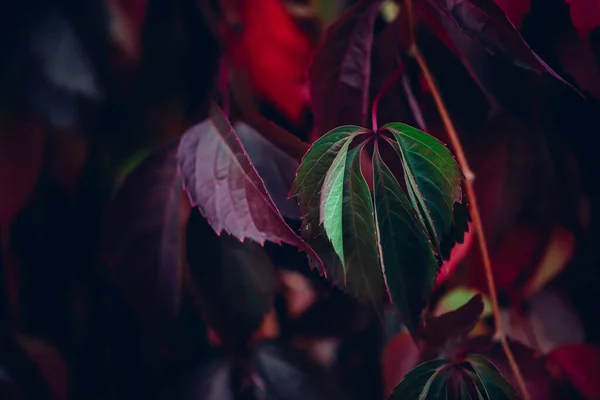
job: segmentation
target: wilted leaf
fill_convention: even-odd
[[[189,212],[189,205],[182,193],[181,179],[177,169],[177,143],[172,143],[149,156],[127,177],[107,210],[103,234],[103,252],[109,269],[134,311],[145,320],[156,322],[174,319],[177,314],[181,297],[182,235]]]
[[[220,109],[213,102],[209,118],[186,132],[181,140],[178,152],[179,168],[183,176],[184,186],[190,198],[192,205],[198,207],[210,223],[217,234],[224,230],[241,240],[248,238],[262,244],[267,240],[277,243],[284,242],[314,253],[295,233],[285,222],[233,129]]]
[[[446,146],[434,137],[407,125],[396,123],[385,124],[382,129],[388,130],[393,134],[398,146],[394,146],[402,161],[406,186],[410,200],[439,255],[444,258],[448,258],[450,251],[456,242],[462,243],[464,239],[464,233],[467,229],[470,217],[466,208],[461,186],[463,176],[454,158]]]
[[[284,217],[291,219],[299,219],[298,203],[293,200],[288,198],[288,190],[295,178],[296,171],[299,165],[297,160],[275,146],[250,126],[243,122],[238,122],[233,125],[234,130],[237,134],[243,146],[256,170],[264,182],[265,186],[273,201]]]
[[[377,146],[373,157],[375,204],[376,216],[381,255],[381,262],[387,286],[393,303],[400,313],[404,324],[413,335],[417,332],[421,312],[433,287],[436,271],[438,266],[435,255],[428,238],[416,216],[416,212],[411,206],[409,200],[391,172],[382,160]]]
[[[217,235],[198,211],[193,210],[187,230],[187,253],[193,284],[197,289],[202,308],[210,325],[229,346],[244,343],[262,325],[265,314],[273,308],[277,283],[276,272],[264,248],[254,242],[247,240],[242,242],[227,234]]]
[[[409,373],[393,392],[390,400],[435,400],[439,399],[458,400],[472,399],[483,400],[519,400],[517,393],[490,361],[480,355],[469,355],[461,362],[456,364],[445,360],[434,360],[420,365]]]
[[[430,317],[426,319],[423,328],[419,331],[419,336],[422,341],[421,346],[424,353],[439,357],[445,357],[449,355],[455,347],[466,339],[468,335],[478,322],[484,310],[484,305],[481,294],[472,297],[468,302],[457,309],[436,317]]]
[[[334,283],[341,284],[345,282],[342,266],[339,258],[335,252],[323,229],[320,225],[321,190],[328,171],[340,150],[346,142],[351,141],[356,135],[367,132],[364,128],[353,126],[343,126],[333,130],[315,142],[304,158],[298,170],[297,175],[290,192],[290,196],[297,196],[302,220],[302,237],[317,253],[324,263],[327,275]],[[310,262],[314,266],[314,259]]]
[[[569,381],[586,400],[593,400],[600,399],[600,382],[597,380],[600,375],[600,348],[591,344],[568,344],[563,346],[556,348],[547,356],[547,361],[550,365],[551,370],[557,368],[562,377]]]
[[[365,125],[369,104],[369,86],[371,70],[371,51],[375,18],[380,11],[383,0],[361,0],[352,6],[333,24],[328,28],[321,46],[316,51],[308,72],[316,128],[318,137],[340,125]]]

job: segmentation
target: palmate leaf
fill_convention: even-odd
[[[369,131],[363,128],[355,126],[343,126],[333,130],[315,142],[309,151],[304,157],[298,171],[290,192],[290,196],[297,196],[302,220],[302,226],[301,230],[303,239],[311,246],[323,261],[327,271],[323,271],[333,283],[343,284],[344,276],[340,261],[320,224],[320,214],[321,192],[327,173],[339,152],[346,143],[358,135]],[[311,259],[311,265],[315,266],[315,262]]]
[[[438,264],[426,233],[417,219],[415,210],[392,173],[383,161],[376,145],[373,157],[375,206],[381,256],[381,265],[386,279],[386,283],[393,303],[402,316],[403,322],[411,333],[415,333],[418,327],[420,314],[433,287]]]
[[[403,318],[404,323],[414,337],[419,327],[420,315],[433,288],[442,256],[446,256],[457,241],[462,242],[469,218],[464,202],[461,186],[463,176],[455,160],[444,144],[423,132],[403,124],[391,123],[386,125],[376,134],[360,127],[346,126],[332,130],[316,142],[304,158],[290,194],[298,196],[303,222],[303,236],[323,260],[330,280],[346,288],[352,294],[378,303],[383,297],[383,288],[387,286],[391,299]],[[360,160],[362,151],[373,138],[376,142],[373,156],[374,190],[372,195],[361,172]],[[402,186],[384,161],[379,151],[379,144],[391,143],[404,169],[404,181]],[[363,133],[371,135],[353,148],[353,140]]]
[[[420,365],[409,372],[394,390],[390,398],[392,400],[435,400],[439,399],[456,400],[518,400],[519,396],[515,390],[492,363],[483,356],[472,354],[466,357],[462,362],[453,363],[446,360],[433,360]]]
[[[396,141],[395,147],[402,161],[406,185],[413,207],[417,210],[419,218],[426,228],[436,249],[446,259],[451,249],[456,242],[462,243],[470,218],[465,208],[461,184],[463,176],[454,158],[448,148],[441,142],[432,136],[410,126],[398,123],[389,123],[382,127],[392,133]]]

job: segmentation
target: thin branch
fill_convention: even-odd
[[[378,128],[377,117],[377,111],[378,107],[381,97],[385,94],[398,78],[402,76],[404,72],[406,64],[403,60],[399,66],[384,84],[381,90],[377,94],[373,102],[371,114],[372,118],[372,128],[373,132],[377,132]]]
[[[521,373],[518,365],[510,348],[504,331],[499,308],[496,288],[488,249],[473,184],[475,176],[469,165],[460,140],[449,115],[436,84],[423,56],[414,41],[411,49],[411,53],[416,59],[421,69],[430,88],[441,117],[448,134],[458,162],[466,178],[466,185],[467,196],[470,202],[470,210],[474,226],[477,236],[482,259],[493,311],[496,329],[496,336],[500,341],[503,349],[518,385],[519,389],[524,400],[530,400],[530,396]]]
[[[476,196],[473,184],[475,176],[470,167],[461,142],[430,70],[416,43],[412,0],[406,0],[410,31],[410,39],[411,43],[410,52],[416,59],[432,93],[433,97],[450,140],[459,165],[465,176],[465,183],[467,195],[470,202],[470,210],[479,245],[492,306],[496,329],[496,336],[500,341],[522,396],[523,400],[530,400],[531,398],[526,386],[520,369],[509,346],[503,326],[499,309],[497,291],[493,275],[491,263]]]

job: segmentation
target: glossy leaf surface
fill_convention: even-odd
[[[515,400],[519,398],[515,390],[502,376],[495,366],[483,356],[475,355],[469,355],[461,363],[454,363],[444,360],[433,360],[420,365],[407,374],[403,380],[396,388],[391,396],[391,400],[435,400],[439,399],[458,400]]]
[[[464,233],[468,228],[467,224],[470,219],[464,203],[463,192],[461,186],[463,176],[454,158],[447,147],[437,139],[419,130],[403,124],[391,123],[382,127],[392,133],[398,145],[396,148],[402,161],[406,186],[412,203],[428,233],[431,241],[444,258],[448,257],[449,253],[455,242],[463,243]]]
[[[400,313],[404,323],[411,333],[415,333],[418,327],[421,312],[433,287],[436,272],[438,265],[427,236],[417,218],[416,213],[393,174],[383,161],[377,147],[376,147],[373,159],[375,207],[381,253],[381,261],[388,289],[393,303]]]

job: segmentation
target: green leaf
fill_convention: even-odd
[[[404,323],[410,332],[415,335],[419,325],[419,318],[433,287],[438,266],[435,256],[427,235],[421,227],[416,217],[410,202],[394,176],[381,157],[377,143],[373,157],[375,207],[382,266],[392,301],[400,313]]]
[[[405,180],[411,201],[432,241],[436,249],[444,258],[448,258],[449,252],[455,242],[462,242],[469,218],[464,205],[463,192],[461,186],[463,176],[452,154],[444,144],[432,136],[419,130],[404,124],[396,123],[390,123],[381,128],[392,132],[398,146],[394,146],[401,158]]]
[[[377,304],[381,302],[383,297],[384,283],[379,263],[375,220],[373,214],[373,205],[370,190],[362,174],[360,164],[360,155],[364,145],[362,144],[348,152],[344,176],[342,218],[342,229],[344,257],[343,265],[348,291],[361,298],[374,300]],[[332,241],[338,239],[334,237]]]
[[[440,399],[453,400],[515,400],[519,399],[515,391],[488,360],[478,355],[469,355],[464,362],[454,363],[440,359],[427,362],[418,366],[408,373],[392,393],[391,400],[436,400]]]
[[[344,264],[344,257],[342,227],[342,215],[344,176],[344,172],[346,168],[346,162],[348,150],[351,140],[347,140],[338,153],[326,175],[321,194],[320,215],[320,221],[323,225],[327,234],[331,241],[334,249],[338,255],[343,266]]]
[[[290,192],[290,196],[297,196],[302,220],[302,226],[301,231],[303,239],[312,247],[319,256],[325,266],[328,277],[334,283],[343,284],[343,271],[340,260],[326,236],[324,230],[320,225],[320,208],[321,190],[327,173],[339,152],[345,144],[359,134],[367,131],[363,128],[356,126],[342,126],[329,132],[314,143],[303,159]],[[316,261],[309,257],[312,266],[317,265]]]
[[[482,391],[486,399],[495,400],[515,400],[520,398],[517,392],[508,381],[504,378],[496,367],[486,358],[480,355],[475,354],[471,354],[464,359],[473,369],[476,375],[479,379],[483,387]]]
[[[431,386],[430,380],[436,376],[440,372],[442,368],[450,364],[448,361],[439,359],[426,362],[416,367],[408,373],[394,390],[389,400],[418,400],[422,399],[421,395],[425,388]]]

